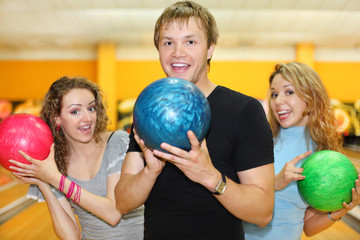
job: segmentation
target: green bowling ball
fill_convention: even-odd
[[[343,202],[349,203],[352,199],[352,194],[351,189],[355,187],[355,182],[358,174],[356,169],[352,162],[344,155],[338,152],[329,150],[324,150],[314,153],[307,158],[306,158],[301,166],[304,170],[302,174],[305,176],[305,179],[298,181],[298,185],[299,191],[303,199],[311,206],[316,209],[323,211],[334,211],[343,208]]]

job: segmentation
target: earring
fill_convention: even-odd
[[[58,123],[57,126],[56,130],[59,131],[60,129],[60,123]]]

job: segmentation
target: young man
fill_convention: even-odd
[[[145,239],[197,239],[243,239],[242,219],[263,227],[271,220],[274,201],[273,143],[271,132],[261,105],[257,100],[213,83],[209,79],[207,75],[218,34],[215,20],[207,9],[193,2],[187,1],[176,3],[165,9],[155,25],[154,41],[159,53],[160,61],[165,74],[169,77],[183,78],[197,85],[207,97],[211,108],[211,126],[205,141],[199,143],[195,135],[189,130],[188,135],[192,148],[188,152],[164,143],[160,146],[169,152],[151,151],[136,134],[132,133],[130,137],[130,145],[122,169],[121,178],[115,189],[117,207],[123,214],[145,203]]]

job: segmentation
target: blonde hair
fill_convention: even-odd
[[[307,106],[303,113],[303,116],[309,115],[309,119],[306,125],[307,132],[311,138],[317,145],[316,151],[327,150],[332,150],[340,152],[343,152],[342,142],[343,142],[342,136],[336,132],[337,125],[330,99],[324,86],[318,74],[310,67],[305,64],[297,62],[291,62],[286,64],[282,63],[277,64],[269,79],[270,86],[274,78],[277,74],[281,74],[282,77],[292,84],[295,89],[297,95],[305,102]],[[280,130],[280,125],[271,110],[268,114],[268,120],[272,130],[274,138],[278,137]],[[272,99],[269,99],[269,105]]]
[[[177,2],[166,8],[160,16],[157,21],[155,25],[154,34],[154,43],[157,49],[159,48],[160,31],[163,26],[175,21],[181,24],[188,23],[190,18],[194,18],[198,20],[200,27],[204,29],[207,40],[207,47],[209,48],[212,44],[216,44],[219,35],[218,30],[215,19],[208,9],[194,2],[190,1],[183,1],[181,2]],[[211,58],[206,61],[209,67]]]

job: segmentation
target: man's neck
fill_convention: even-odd
[[[207,98],[211,93],[214,89],[215,89],[217,85],[209,80],[210,79],[206,79],[208,80],[201,83],[196,84],[204,94]]]

